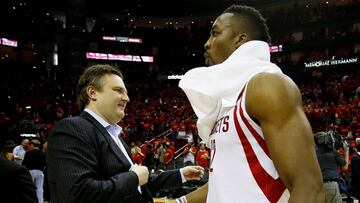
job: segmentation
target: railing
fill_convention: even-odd
[[[179,149],[176,151],[174,156],[175,156],[174,160],[177,160],[180,156],[184,154],[184,150],[183,149],[188,145],[186,144],[184,145]]]
[[[176,151],[174,155],[174,164],[176,160],[184,154],[184,149],[187,145],[187,143],[185,144]],[[159,135],[147,141],[148,142],[150,143],[156,139],[161,138],[161,137],[170,135],[172,133],[171,129],[169,129]],[[197,119],[196,114],[194,114],[190,116],[188,117],[192,119]]]
[[[148,141],[148,142],[152,143],[151,142],[158,138],[169,135],[171,134],[171,130],[169,128],[168,130],[155,137]]]
[[[148,142],[150,143],[156,139],[160,138],[164,136],[167,136],[171,134],[171,130],[170,129],[153,138],[147,141]],[[175,152],[174,156],[175,156],[174,160],[175,160],[181,156],[182,154],[183,156],[184,151],[183,149],[185,148],[187,144],[185,144]]]

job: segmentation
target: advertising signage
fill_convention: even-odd
[[[310,62],[304,62],[304,64],[305,68],[309,68],[329,66],[339,65],[346,64],[353,64],[358,63],[358,58],[356,57],[352,58],[338,59],[325,60],[322,60]]]
[[[86,52],[86,58],[89,59],[108,60],[114,60],[125,61],[138,62],[153,63],[154,61],[154,57],[152,56],[142,56],[136,55],[118,54],[110,54],[102,53]]]
[[[132,38],[128,37],[116,36],[103,36],[103,38],[102,39],[106,41],[116,41],[126,43],[142,43],[143,40],[140,38]]]

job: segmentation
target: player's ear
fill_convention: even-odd
[[[248,34],[244,33],[239,33],[235,38],[235,47],[237,48],[241,46],[243,44],[249,40],[248,38]]]

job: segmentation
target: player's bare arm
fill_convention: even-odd
[[[188,203],[206,203],[207,194],[208,190],[208,183],[205,184],[196,190],[190,193],[185,196],[187,200]],[[176,203],[175,199],[168,202],[171,203]]]
[[[287,76],[275,73],[260,73],[252,78],[248,84],[246,96],[246,108],[250,116],[258,121],[263,131],[270,154],[275,166],[279,173],[281,179],[290,192],[290,197],[289,202],[302,202],[313,203],[324,202],[322,186],[322,178],[314,148],[312,130],[303,110],[300,92],[294,82]]]
[[[208,189],[208,183],[207,183],[203,185],[203,186],[196,190],[186,195],[186,196],[188,203],[205,203],[206,201]]]

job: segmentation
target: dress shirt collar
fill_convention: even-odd
[[[85,111],[95,118],[107,131],[111,133],[111,135],[119,135],[122,130],[122,128],[118,125],[116,123],[111,125],[112,124],[110,124],[94,112],[91,110],[87,108],[85,108],[84,111]]]

